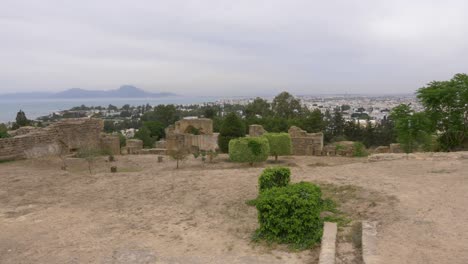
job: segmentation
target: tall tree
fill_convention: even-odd
[[[271,115],[272,112],[270,103],[267,101],[259,97],[256,97],[253,102],[249,103],[246,107],[245,112],[246,117],[249,118],[259,116],[264,118]]]
[[[208,118],[213,119],[216,115],[217,117],[217,109],[211,106],[207,106],[209,107],[204,108],[204,112],[203,114],[205,118]]]
[[[25,112],[24,113],[21,109],[17,114],[16,119],[16,125],[19,127],[27,126],[30,125],[30,120],[27,119]]]
[[[154,139],[151,137],[151,133],[149,129],[145,126],[142,126],[135,134],[135,138],[142,140],[143,142],[144,147],[151,148],[152,148],[154,143]]]
[[[320,110],[316,109],[312,111],[306,111],[304,117],[300,119],[300,124],[301,128],[309,132],[314,133],[323,131],[324,127],[324,123],[323,116]]]
[[[229,153],[229,140],[245,136],[245,127],[243,121],[234,113],[229,113],[224,120],[222,124],[218,138],[218,144],[221,151],[225,153]]]
[[[285,118],[293,118],[298,116],[303,112],[303,108],[299,99],[297,99],[293,96],[287,92],[283,92],[281,93],[275,97],[272,103],[272,109],[275,115],[275,116]]]
[[[144,123],[143,121],[143,126],[147,128],[150,132],[150,134],[151,138],[155,141],[160,139],[164,137],[165,136],[165,132],[164,130],[165,128],[160,122],[156,121],[145,121]]]
[[[415,112],[411,109],[409,105],[401,104],[393,109],[390,116],[395,123],[395,128],[397,135],[397,140],[401,145],[403,149],[406,153],[412,152],[421,148],[424,150],[429,150],[431,147],[431,127],[430,120],[424,112]]]
[[[432,122],[432,126],[441,132],[439,139],[441,147],[447,150],[454,149],[462,145],[467,136],[468,130],[468,75],[464,74],[456,74],[450,81],[433,81],[426,86],[421,88],[417,92],[417,96],[423,105]]]
[[[157,121],[161,123],[164,127],[166,127],[172,124],[173,124],[180,119],[180,114],[177,109],[175,105],[169,104],[171,105],[157,105],[157,106],[153,108],[153,111],[147,112],[142,116],[141,120],[144,121]]]

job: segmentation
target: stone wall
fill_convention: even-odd
[[[126,146],[123,148],[125,149],[124,152],[126,154],[139,154],[143,148],[143,141],[138,139],[131,139],[126,141]]]
[[[119,136],[115,135],[102,134],[101,137],[101,149],[102,149],[109,152],[110,155],[119,155],[121,150],[120,147],[120,141]]]
[[[398,143],[393,143],[395,144],[390,144],[389,147],[390,150],[388,151],[391,153],[404,153],[404,151],[402,149],[400,144]]]
[[[100,134],[103,128],[103,121],[99,119],[79,118],[81,119],[68,119],[54,123],[45,128],[41,128],[31,129],[29,133],[20,135],[10,138],[0,139],[0,160],[7,160],[32,158],[64,154],[77,151],[82,148],[101,148]]]
[[[322,155],[323,145],[323,133],[309,133],[293,125],[288,131],[291,137],[292,145],[292,155],[300,155],[302,156],[307,155],[314,155],[318,156]]]
[[[262,125],[258,125],[254,124],[249,126],[249,136],[251,137],[255,137],[262,136],[266,131],[263,127]]]
[[[165,144],[168,151],[179,150],[184,149],[188,151],[203,150],[208,151],[212,150],[213,151],[217,149],[218,147],[217,141],[218,135],[217,133],[213,133],[213,124],[211,119],[201,118],[199,119],[186,119],[178,121],[173,125],[172,125],[165,129],[166,135],[166,142]],[[192,127],[199,130],[200,134],[196,135],[188,133],[189,127]]]
[[[180,134],[184,134],[189,132],[187,128],[192,127],[199,130],[200,134],[204,134],[209,135],[213,134],[213,122],[211,119],[205,118],[200,118],[196,119],[183,119],[176,122],[175,121],[174,128],[174,133]]]

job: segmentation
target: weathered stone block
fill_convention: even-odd
[[[249,136],[252,137],[256,137],[261,136],[267,132],[263,127],[264,126],[254,124],[249,126]]]

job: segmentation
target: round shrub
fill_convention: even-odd
[[[283,187],[288,185],[290,181],[290,177],[291,173],[290,169],[285,167],[269,167],[271,168],[266,168],[262,173],[259,178],[259,192],[262,192],[268,189],[270,189],[274,187]]]
[[[303,249],[311,246],[320,241],[324,224],[320,218],[320,214],[322,206],[321,191],[319,187],[313,184],[305,182],[291,184],[284,187],[274,187],[261,192],[255,203],[258,213],[259,227],[256,232],[256,238],[281,243],[289,244],[297,248]]]
[[[360,142],[354,142],[353,145],[353,156],[356,157],[363,157],[368,156],[368,152],[367,152],[364,144]]]
[[[229,157],[231,161],[238,162],[247,162],[251,164],[255,162],[262,162],[267,160],[269,152],[269,147],[268,140],[264,138],[250,138],[244,137],[242,138],[234,139],[230,140],[229,145]]]
[[[271,156],[275,156],[275,160],[277,160],[278,156],[291,155],[292,144],[290,135],[287,133],[266,133],[262,136],[264,137],[268,140],[270,148],[270,154]]]

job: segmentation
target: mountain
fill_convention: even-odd
[[[0,95],[0,99],[49,99],[53,98],[62,99],[90,98],[156,98],[172,96],[176,96],[176,94],[164,92],[157,93],[147,92],[143,90],[133,86],[129,85],[124,85],[119,88],[114,90],[87,90],[79,88],[72,88],[61,92],[55,93],[40,92],[26,93],[16,93],[6,94]]]

